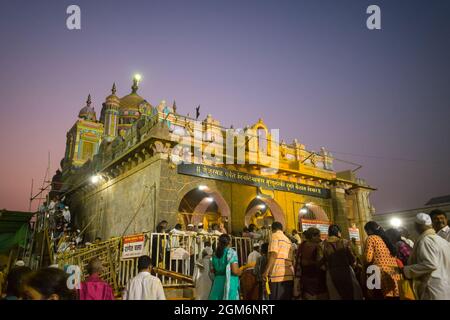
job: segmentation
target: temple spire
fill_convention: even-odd
[[[138,86],[139,82],[141,79],[141,75],[139,74],[135,74],[133,78],[133,86],[131,87],[132,89],[132,93],[136,93],[139,87]]]
[[[91,94],[89,94],[86,102],[87,106],[90,107],[91,105]]]
[[[111,91],[114,96],[116,92],[116,85],[114,81]]]
[[[138,89],[138,83],[137,79],[133,79],[133,86],[130,88],[132,89],[132,93],[136,93]]]
[[[174,100],[172,108],[174,113],[176,114],[177,109],[176,102],[175,100]]]

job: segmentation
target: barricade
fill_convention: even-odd
[[[192,277],[196,263],[201,257],[206,244],[210,244],[212,251],[217,247],[218,235],[198,235],[155,233],[145,232],[145,244],[141,254],[151,256],[154,272],[161,280],[164,287],[181,287],[192,286]],[[56,258],[59,266],[76,265],[82,269],[82,281],[87,277],[86,268],[91,259],[98,258],[103,262],[104,269],[101,277],[113,287],[116,294],[123,290],[129,280],[138,273],[137,266],[138,257],[123,258],[123,238],[113,238],[106,241],[83,248],[58,254]],[[237,252],[239,265],[246,264],[248,255],[252,250],[254,239],[232,236],[232,246]]]

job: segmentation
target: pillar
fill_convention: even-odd
[[[357,216],[358,218],[357,225],[360,231],[361,240],[365,239],[367,235],[366,235],[364,230],[364,226],[367,222],[372,220],[371,207],[368,199],[370,192],[369,190],[361,188],[357,188],[354,192],[355,192],[355,196],[357,207]]]
[[[345,193],[345,189],[337,186],[336,186],[331,189],[332,204],[333,210],[333,223],[338,224],[341,229],[342,237],[349,240],[349,223],[347,215],[346,204]]]

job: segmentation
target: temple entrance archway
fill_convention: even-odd
[[[307,203],[299,210],[298,215],[298,221],[301,221],[302,219],[311,220],[316,220],[324,222],[328,222],[330,221],[328,216],[324,209],[320,206],[312,202],[308,202],[310,203]]]
[[[304,231],[310,227],[314,227],[318,228],[321,232],[321,238],[324,239],[328,236],[328,228],[331,223],[329,218],[327,214],[324,209],[320,206],[312,202],[310,202],[305,204],[298,212],[298,229]]]
[[[285,217],[282,209],[274,199],[266,197],[258,196],[249,203],[246,211],[245,218],[245,225],[248,226],[251,224],[255,224],[259,228],[265,225],[271,225],[275,221],[280,222],[286,228]]]
[[[204,223],[204,228],[206,229],[215,223],[224,223],[225,227],[229,230],[229,226],[231,211],[226,201],[220,193],[216,190],[214,190],[204,185],[199,186],[190,190],[181,198],[178,209],[179,215],[179,220],[186,226],[192,224],[196,225],[200,223]]]

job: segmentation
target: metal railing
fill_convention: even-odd
[[[120,288],[118,287],[117,276],[119,272],[119,266],[118,262],[120,258],[120,252],[119,250],[121,242],[121,238],[113,238],[109,240],[83,248],[56,254],[56,260],[59,267],[62,268],[67,265],[75,265],[79,267],[81,271],[81,281],[84,281],[87,276],[87,266],[90,261],[95,258],[99,258],[103,263],[103,271],[101,275],[102,279],[108,282],[113,288],[116,293],[118,293]]]
[[[187,280],[192,278],[197,260],[202,259],[202,253],[208,243],[213,251],[217,247],[218,235],[180,235],[161,233],[152,233],[148,232],[144,234],[146,238],[143,255],[150,255],[155,273],[161,280],[164,287],[180,287],[191,286],[192,282]],[[91,259],[98,258],[103,262],[103,269],[102,278],[111,285],[116,293],[121,292],[131,278],[138,274],[137,263],[138,257],[132,258],[122,258],[123,246],[122,238],[114,238],[88,247],[60,253],[55,257],[60,268],[66,265],[78,265],[82,271],[81,280],[85,279],[87,275],[86,268]],[[252,250],[253,244],[256,240],[249,238],[232,236],[232,246],[237,252],[239,265],[246,264],[248,255]]]
[[[158,269],[162,269],[171,273],[192,277],[197,260],[202,259],[202,253],[205,248],[205,244],[210,244],[212,251],[217,247],[218,235],[180,235],[161,233],[146,233],[146,241],[144,253],[149,255],[155,268],[155,272],[160,278],[164,286],[185,286],[187,282],[162,274],[158,274]],[[254,240],[250,238],[232,237],[232,246],[237,252],[240,265],[246,264],[248,256],[252,249]],[[123,287],[129,279],[137,274],[137,258],[130,259],[121,259],[120,263],[119,280],[118,279],[119,287]]]

